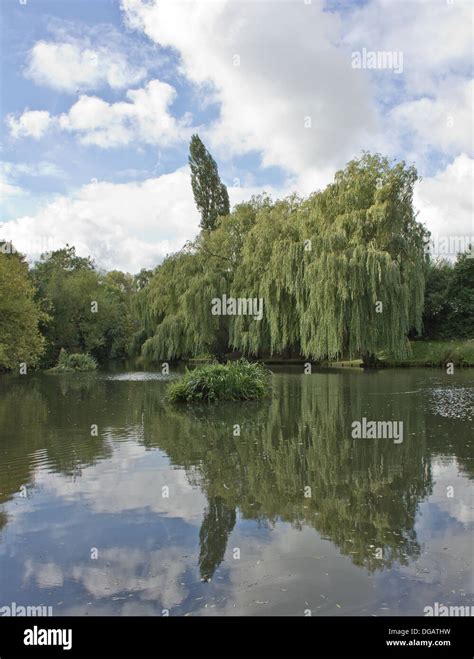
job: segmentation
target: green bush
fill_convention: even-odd
[[[167,393],[167,399],[173,402],[203,402],[249,400],[259,399],[267,395],[270,390],[270,372],[258,363],[249,363],[246,359],[225,364],[216,363],[200,367],[191,371],[187,370],[184,376],[179,380],[170,384]]]
[[[444,341],[438,340],[434,341],[418,340],[410,342],[411,350],[411,354],[406,360],[395,360],[388,355],[380,354],[384,363],[390,366],[435,366],[444,367],[447,363],[451,362],[456,366],[474,366],[474,339],[468,340],[459,339],[459,340]]]
[[[57,365],[49,370],[62,372],[69,371],[89,371],[96,370],[97,364],[93,357],[88,354],[77,353],[69,354],[63,349],[61,349]]]
[[[445,261],[431,263],[428,268],[425,295],[425,302],[423,318],[423,337],[439,340],[454,339],[471,339],[474,335],[474,259],[469,252],[458,255],[455,265]]]

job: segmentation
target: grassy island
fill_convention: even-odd
[[[202,366],[190,371],[186,371],[185,375],[179,380],[169,385],[167,395],[169,401],[176,402],[204,402],[250,400],[264,398],[270,391],[270,373],[265,367],[258,363],[250,363],[245,360],[241,360],[224,364],[215,363]]]
[[[63,348],[60,353],[57,365],[49,370],[52,372],[77,372],[92,371],[97,369],[97,364],[94,358],[88,354],[78,353],[68,354]]]

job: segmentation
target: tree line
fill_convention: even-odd
[[[470,338],[474,336],[474,260],[467,254],[459,255],[455,263],[430,258],[426,250],[430,235],[417,220],[413,204],[413,187],[418,177],[415,167],[366,152],[335,174],[334,182],[304,199],[296,195],[275,202],[263,193],[230,209],[228,193],[220,178],[216,162],[197,135],[192,136],[189,159],[192,191],[201,217],[201,230],[197,237],[152,270],[143,270],[135,275],[118,271],[102,272],[89,257],[78,256],[72,245],[44,255],[32,267],[7,241],[0,241],[0,369],[16,369],[21,362],[35,368],[55,365],[61,350],[91,354],[99,363],[139,355],[152,362],[233,353],[262,358],[272,355],[299,356],[315,360],[362,357],[368,364],[380,350],[401,359],[409,354],[408,338]],[[211,301],[224,295],[238,299],[261,299],[264,305],[261,321],[249,315],[212,315]]]

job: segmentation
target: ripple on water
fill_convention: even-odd
[[[434,413],[446,418],[450,418],[474,420],[474,397],[473,388],[465,387],[458,387],[456,388],[437,388],[431,390],[431,403]]]
[[[165,375],[161,373],[157,372],[143,372],[139,371],[137,372],[130,372],[117,374],[107,375],[106,378],[107,380],[130,381],[145,381],[152,380],[167,381],[177,376],[171,375]]]

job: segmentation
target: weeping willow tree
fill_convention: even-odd
[[[203,231],[193,242],[187,243],[183,250],[168,257],[156,271],[149,284],[142,292],[137,310],[142,322],[142,329],[135,337],[136,342],[143,342],[141,352],[144,357],[153,361],[193,356],[203,353],[219,354],[227,351],[229,343],[229,317],[211,314],[211,300],[229,291],[249,229],[255,224],[258,209],[270,203],[266,197],[255,197],[249,202],[236,206],[232,214],[221,218],[219,226],[211,232]]]
[[[408,355],[407,335],[412,330],[420,331],[424,296],[424,248],[428,238],[413,209],[413,187],[417,179],[416,169],[403,163],[394,164],[379,155],[365,154],[337,173],[333,184],[303,200],[295,196],[273,203],[266,197],[256,198],[235,208],[231,214],[221,218],[213,232],[204,231],[183,251],[168,258],[157,270],[143,298],[142,322],[143,354],[150,359],[185,357],[205,352],[216,354],[233,349],[248,355],[261,356],[291,350],[314,360],[361,357],[368,363],[382,350],[400,359]],[[263,317],[258,321],[251,315],[212,316],[211,300],[224,294],[232,298],[263,299]]]
[[[149,337],[143,344],[142,353],[149,360],[169,359],[185,356],[202,351],[205,345],[205,338],[213,328],[209,327],[211,320],[205,327],[201,326],[198,334],[195,330],[197,326],[186,317],[186,308],[185,301],[196,280],[203,281],[202,257],[193,246],[167,258],[157,271],[142,301],[144,327]]]
[[[417,179],[416,170],[401,163],[392,167],[387,159],[366,154],[360,161],[353,161],[336,175],[335,182],[322,193],[309,200],[307,231],[315,227],[308,258],[304,262],[303,286],[306,297],[299,297],[298,313],[301,320],[300,331],[302,351],[314,357],[368,356],[383,349],[401,358],[408,353],[407,333],[413,328],[420,332],[424,295],[424,248],[427,238],[424,228],[417,222],[412,202],[414,184]]]
[[[259,212],[257,221],[248,234],[232,284],[231,295],[237,298],[262,298],[264,307],[263,319],[259,322],[250,316],[232,316],[230,323],[230,340],[233,347],[251,355],[260,355],[265,352],[281,352],[287,348],[299,346],[299,327],[294,296],[291,290],[290,280],[297,274],[291,256],[299,242],[299,233],[295,218],[295,211],[300,201],[295,196],[289,199],[262,207]]]
[[[376,155],[365,154],[360,160],[350,162],[344,170],[337,173],[333,185],[303,201],[294,197],[263,210],[248,237],[234,281],[234,294],[262,297],[265,305],[264,321],[258,324],[241,317],[233,318],[231,333],[232,346],[256,355],[266,350],[277,352],[298,344],[301,354],[315,359],[363,357],[368,362],[377,351],[384,350],[398,357],[406,356],[408,349],[407,335],[412,328],[420,332],[424,293],[424,248],[427,238],[424,228],[417,222],[412,202],[413,187],[417,177],[415,169],[402,163],[392,166],[388,160]]]

